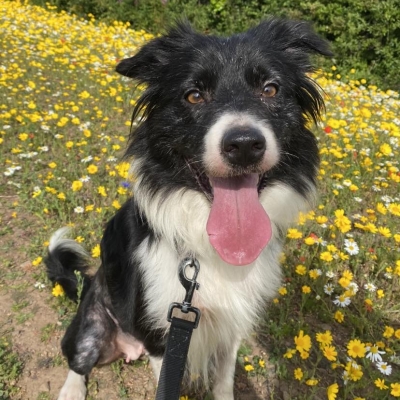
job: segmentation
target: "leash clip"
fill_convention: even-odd
[[[196,316],[194,323],[194,328],[197,328],[200,319],[201,313],[199,309],[191,306],[192,299],[195,291],[199,289],[200,285],[196,280],[197,277],[200,270],[200,265],[197,259],[193,258],[186,258],[179,264],[179,279],[186,292],[185,298],[182,303],[175,302],[170,304],[167,319],[170,323],[172,320],[172,313],[175,308],[180,309],[183,313],[187,314],[190,312],[194,313]],[[194,272],[192,278],[187,278],[186,271],[187,267],[194,268]]]

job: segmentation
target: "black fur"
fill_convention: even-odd
[[[141,180],[141,188],[150,200],[155,194],[167,197],[171,192],[181,188],[194,190],[212,200],[212,191],[205,173],[202,156],[205,150],[204,138],[212,125],[226,112],[249,113],[258,120],[268,122],[276,136],[280,154],[279,163],[261,175],[258,192],[279,182],[286,184],[305,197],[315,179],[319,160],[316,139],[306,127],[307,118],[317,120],[323,107],[323,101],[319,88],[309,75],[313,70],[310,54],[331,55],[327,44],[315,34],[307,23],[270,19],[244,33],[225,38],[198,34],[187,24],[181,24],[146,45],[134,56],[120,62],[115,70],[121,74],[147,86],[134,111],[132,121],[141,116],[141,122],[131,135],[125,157],[142,160],[136,171]],[[160,238],[147,222],[148,218],[132,197],[125,204],[107,224],[101,244],[101,266],[89,288],[89,279],[85,276],[85,291],[77,315],[68,329],[62,343],[63,352],[67,356],[70,368],[80,374],[87,375],[96,364],[109,361],[118,332],[123,331],[141,341],[151,356],[162,356],[165,343],[164,333],[151,327],[144,301],[144,280],[134,253],[145,239],[151,244],[157,244]],[[56,247],[49,255],[46,261],[49,278],[61,284],[72,299],[76,300],[76,278],[73,271],[78,270],[85,274],[86,265],[80,253]],[[271,82],[279,90],[273,99],[262,97],[264,82]],[[192,90],[198,90],[204,100],[201,104],[188,104],[187,97]],[[193,168],[198,175],[195,180]]]

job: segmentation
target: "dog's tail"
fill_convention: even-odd
[[[53,284],[59,283],[68,297],[74,301],[82,300],[84,296],[89,288],[91,283],[91,278],[85,273],[89,267],[89,254],[75,241],[66,237],[70,229],[66,227],[58,230],[51,237],[45,262],[47,269],[47,273],[48,277]],[[82,278],[80,287],[77,271]],[[78,293],[81,295],[78,300]]]

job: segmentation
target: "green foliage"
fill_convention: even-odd
[[[335,56],[334,63],[343,71],[356,70],[355,78],[364,78],[385,88],[400,89],[400,83],[397,72],[400,68],[400,13],[399,0],[318,0],[312,1],[294,0],[135,0],[49,0],[58,7],[81,16],[86,16],[90,13],[96,17],[109,21],[117,20],[130,23],[134,29],[142,29],[154,33],[158,33],[168,27],[177,19],[186,18],[200,30],[224,35],[242,31],[254,25],[267,16],[271,15],[311,21],[318,32],[331,41]],[[43,5],[44,0],[34,0],[35,3]]]
[[[10,396],[18,391],[16,382],[22,370],[22,363],[19,358],[18,355],[11,350],[11,346],[5,337],[0,339],[0,399],[8,399],[12,397]]]

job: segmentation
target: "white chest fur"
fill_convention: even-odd
[[[146,238],[133,256],[139,263],[144,282],[147,319],[152,327],[168,330],[169,324],[166,319],[169,304],[184,300],[185,291],[178,279],[178,265],[185,256],[195,256],[201,264],[199,277],[200,289],[195,293],[193,304],[203,312],[200,324],[193,334],[188,359],[189,371],[194,375],[202,375],[206,380],[211,362],[216,367],[218,354],[230,351],[232,342],[240,340],[250,334],[267,300],[275,294],[280,284],[281,273],[278,261],[281,250],[281,242],[277,228],[283,229],[294,220],[300,211],[307,209],[308,201],[291,188],[284,185],[278,185],[264,190],[259,199],[271,219],[273,231],[272,238],[257,260],[248,266],[232,266],[222,261],[209,243],[206,228],[210,207],[208,200],[198,192],[183,189],[167,195],[161,193],[151,198],[145,195],[146,191],[140,188],[140,178],[136,183],[135,197],[149,224],[161,239],[150,244]]]

